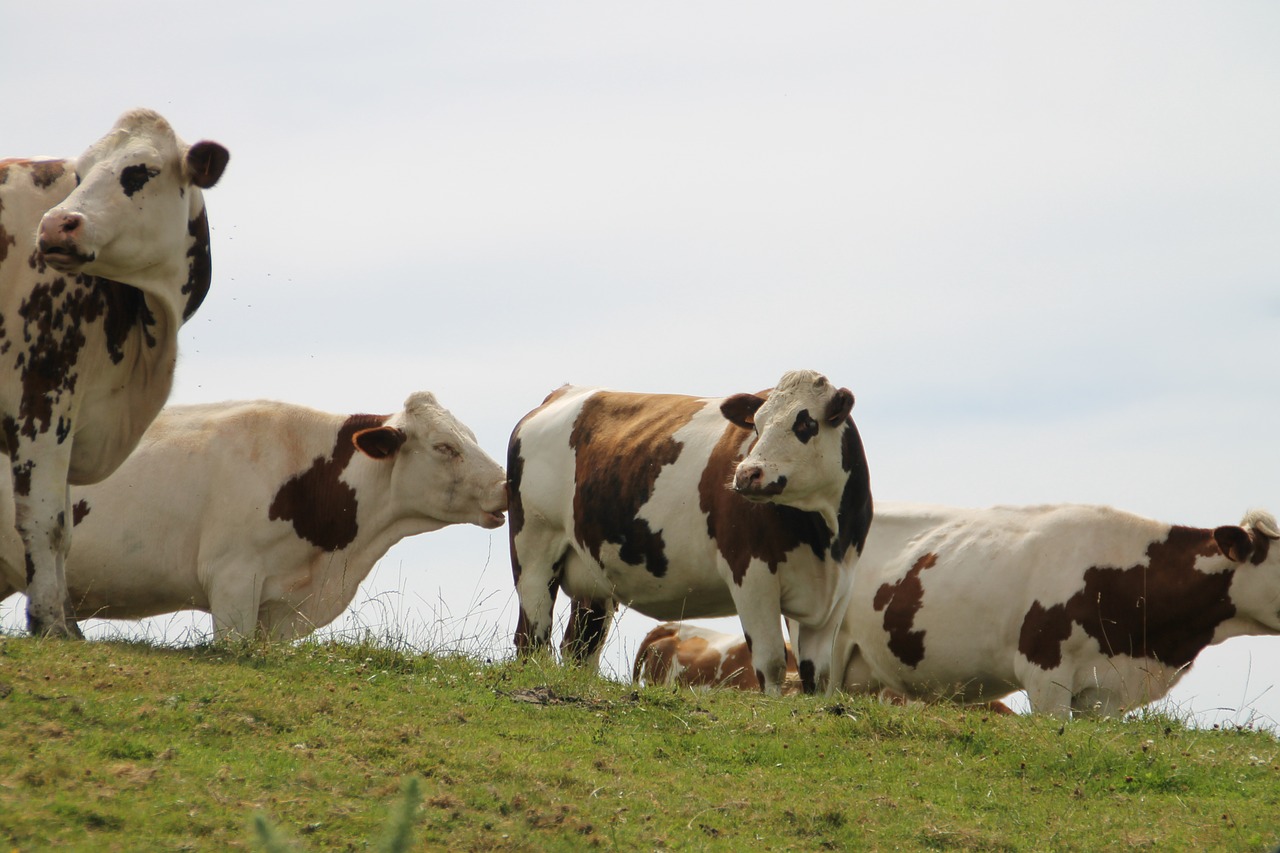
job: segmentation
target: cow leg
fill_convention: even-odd
[[[69,489],[67,481],[70,459],[70,445],[50,441],[20,445],[12,451],[11,469],[14,480],[15,523],[25,551],[28,628],[31,634],[82,639],[82,635],[73,620],[68,619],[65,561],[70,544],[71,526],[68,522]]]
[[[1065,667],[1060,667],[1054,670],[1046,671],[1027,661],[1020,661],[1020,666],[1015,664],[1015,672],[1027,693],[1031,707],[1034,712],[1049,714],[1062,719],[1071,719],[1073,704],[1073,694],[1069,680],[1072,673]]]
[[[253,638],[259,622],[263,581],[263,573],[256,571],[249,576],[236,578],[234,582],[228,582],[225,578],[219,583],[208,583],[206,589],[214,624],[214,641],[221,642],[236,637]]]
[[[830,619],[826,624],[815,627],[800,625],[796,633],[795,652],[803,689],[805,693],[821,692],[829,694],[838,686],[832,678],[833,649],[839,623],[839,619]]]
[[[1084,717],[1118,717],[1123,716],[1125,710],[1115,692],[1105,688],[1092,686],[1084,689],[1073,698],[1072,709],[1076,715]]]
[[[540,649],[549,649],[554,606],[563,574],[567,550],[560,536],[553,530],[539,525],[535,519],[529,518],[518,533],[513,531],[511,537],[511,558],[513,573],[520,609],[514,642],[518,656],[524,656]]]
[[[616,604],[612,599],[584,600],[575,598],[571,602],[571,608],[565,633],[561,643],[561,659],[598,669],[600,655],[614,616]]]
[[[729,586],[751,654],[751,661],[762,690],[768,695],[780,697],[786,673],[786,644],[783,636],[780,589],[776,577],[768,568],[753,561],[739,585],[731,580]],[[731,579],[732,575],[724,565],[721,572]]]

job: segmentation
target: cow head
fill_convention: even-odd
[[[106,135],[91,146],[77,161],[77,187],[61,204],[45,213],[38,230],[39,247],[47,264],[62,273],[89,273],[146,288],[152,282],[186,280],[192,224],[204,214],[200,188],[210,188],[218,181],[229,158],[227,150],[215,142],[199,142],[188,147],[176,135],[165,119],[150,110],[134,110],[123,115]]]
[[[398,508],[408,515],[422,518],[442,526],[458,523],[471,523],[490,529],[502,526],[507,502],[505,470],[478,446],[474,434],[438,403],[430,392],[416,392],[409,397],[402,412],[390,418],[384,425],[359,431],[351,437],[357,448],[371,458],[393,461],[391,486]]]
[[[1222,554],[1237,565],[1234,574],[1230,594],[1239,614],[1260,623],[1270,633],[1280,633],[1280,547],[1275,546],[1276,539],[1280,539],[1280,528],[1274,516],[1264,510],[1252,510],[1247,513],[1239,526],[1219,526],[1213,533]]]
[[[734,472],[732,487],[742,497],[755,501],[768,501],[822,514],[831,530],[837,530],[837,514],[849,475],[845,432],[853,427],[850,414],[855,399],[849,389],[833,387],[825,377],[813,371],[795,371],[785,374],[776,387],[765,395],[739,394],[725,399],[720,408],[726,418],[737,425],[754,431],[757,438]]]

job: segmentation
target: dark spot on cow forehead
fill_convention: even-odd
[[[924,592],[921,573],[937,564],[937,554],[927,553],[917,559],[910,570],[895,582],[882,584],[874,596],[873,607],[878,612],[883,611],[883,628],[889,635],[888,647],[893,654],[906,665],[915,667],[925,656],[924,642],[925,632],[913,630],[915,617],[922,605]]]
[[[143,164],[135,164],[122,169],[119,180],[122,188],[127,197],[131,197],[143,188],[149,180],[159,174],[159,170]]]
[[[792,426],[792,431],[801,442],[806,444],[818,434],[819,426],[817,421],[811,417],[808,409],[802,409],[797,414],[794,422]]]
[[[1173,526],[1164,540],[1151,542],[1146,551],[1147,560],[1126,568],[1095,566],[1084,571],[1083,587],[1065,602],[1046,606],[1035,600],[1028,610],[1020,630],[1019,651],[1029,660],[1047,671],[1061,665],[1061,646],[1076,625],[1097,641],[1103,654],[1151,658],[1171,667],[1188,665],[1211,641],[1218,626],[1236,614],[1228,596],[1235,570],[1206,573],[1194,569],[1197,558],[1220,554],[1211,530]]]
[[[629,565],[642,565],[659,578],[668,570],[662,534],[651,530],[647,521],[636,515],[652,495],[654,485],[662,468],[675,462],[684,446],[673,437],[706,403],[695,398],[672,395],[653,395],[599,392],[584,401],[568,440],[575,453],[575,491],[573,500],[576,538],[598,560],[605,541],[619,546],[619,557]]]

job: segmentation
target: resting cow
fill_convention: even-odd
[[[1280,534],[1274,517],[1263,511],[1250,511],[1240,524],[1207,529],[1168,525],[1105,507],[1067,505],[963,510],[886,503],[877,507],[876,520],[859,567],[836,654],[849,660],[843,683],[848,692],[888,689],[915,698],[983,702],[1025,688],[1033,711],[1058,715],[1116,715],[1166,695],[1204,648],[1235,636],[1280,634],[1280,550],[1271,547]]]
[[[651,686],[724,687],[754,691],[760,689],[760,683],[751,664],[751,652],[744,637],[726,634],[688,622],[667,622],[658,625],[645,636],[637,652],[632,673],[632,682]],[[786,672],[782,691],[783,695],[798,692],[798,665],[788,644],[786,650]]]
[[[494,529],[503,523],[506,504],[505,474],[478,446],[472,433],[424,391],[409,396],[403,411],[393,415],[335,415],[277,402],[247,402],[175,407],[162,411],[134,453],[107,481],[71,490],[76,533],[67,564],[72,608],[78,617],[135,618],[191,608],[212,613],[216,637],[261,635],[282,640],[301,636],[339,617],[377,560],[401,538],[464,522]],[[9,593],[22,587],[11,577]]]
[[[617,601],[657,619],[737,615],[752,644],[752,667],[766,692],[780,693],[786,664],[781,614],[800,624],[794,641],[805,691],[828,688],[834,636],[847,604],[854,566],[871,522],[872,504],[865,455],[850,413],[854,395],[810,370],[787,373],[772,391],[716,399],[618,392],[565,386],[517,424],[509,444],[508,471],[511,482],[511,556],[521,611],[514,641],[520,654],[549,645],[554,601],[559,588],[591,605],[593,617],[572,627],[567,653],[582,660],[596,660]]]
[[[68,484],[94,483],[109,475],[128,456],[169,395],[177,353],[176,334],[203,301],[211,281],[209,230],[201,190],[217,183],[229,158],[226,149],[213,142],[182,143],[164,119],[149,110],[135,110],[122,116],[111,131],[77,159],[0,160],[0,449],[9,457],[17,530],[24,544],[19,563],[28,593],[28,628],[34,633],[69,636],[79,634],[63,609],[67,596],[63,564],[70,542]]]

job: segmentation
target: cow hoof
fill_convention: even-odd
[[[44,623],[40,620],[28,617],[28,630],[31,635],[37,637],[47,637],[82,641],[86,638],[75,621],[55,622]]]

